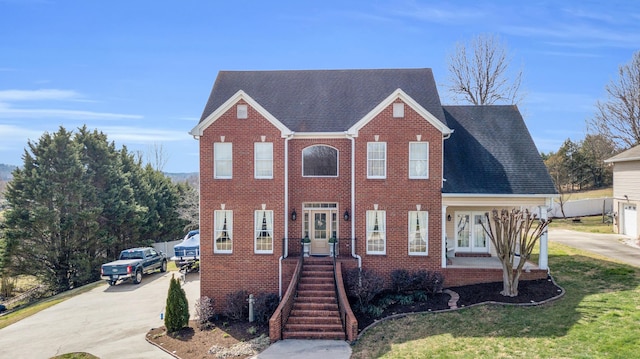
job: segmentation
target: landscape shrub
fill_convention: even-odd
[[[196,314],[198,323],[200,330],[208,329],[212,327],[212,322],[215,318],[214,303],[214,299],[206,296],[202,296],[201,298],[196,301]]]
[[[365,307],[372,301],[375,296],[383,290],[384,286],[384,279],[373,270],[353,268],[345,272],[345,283],[347,295],[357,299],[360,307]]]
[[[423,290],[430,294],[438,293],[442,291],[444,283],[444,276],[439,272],[432,272],[425,270],[418,270],[412,274],[412,282],[413,282],[411,290]]]
[[[277,294],[273,293],[261,293],[256,296],[254,306],[254,318],[256,322],[261,324],[268,323],[271,316],[277,308],[279,303],[279,298]]]
[[[178,279],[176,279],[172,274],[166,304],[165,316],[164,321],[167,332],[171,333],[176,332],[185,327],[188,326],[189,318],[189,307],[185,292],[181,287]]]
[[[403,292],[411,290],[413,284],[413,280],[412,276],[408,270],[402,269],[398,269],[391,272],[392,287],[395,292],[399,293]]]
[[[248,319],[248,292],[244,290],[240,290],[227,294],[226,299],[225,306],[223,310],[224,315],[230,319],[235,320]]]

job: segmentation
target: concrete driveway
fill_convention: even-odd
[[[56,355],[72,352],[88,352],[103,359],[116,358],[139,358],[160,359],[173,357],[146,342],[145,336],[149,329],[163,325],[160,315],[164,310],[171,276],[171,272],[146,275],[140,285],[134,285],[128,282],[111,287],[105,284],[81,295],[74,297],[0,330],[0,358],[50,358]],[[189,313],[194,316],[194,304],[199,296],[199,273],[189,273],[184,287],[191,308]]]
[[[640,267],[640,248],[623,243],[629,239],[623,235],[615,234],[602,234],[581,232],[563,229],[549,229],[549,240],[569,246],[598,254],[636,267]]]

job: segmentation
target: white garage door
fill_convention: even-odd
[[[635,239],[638,235],[637,211],[636,205],[624,205],[624,213],[623,211],[624,218],[623,222],[624,230],[624,234],[625,234]]]

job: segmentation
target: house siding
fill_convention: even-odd
[[[248,105],[248,119],[237,119],[235,105],[204,131],[200,141],[200,196],[201,272],[206,274],[201,276],[201,295],[214,298],[217,312],[223,309],[226,295],[239,290],[244,290],[254,294],[265,292],[278,293],[278,260],[282,252],[282,239],[284,235],[284,140],[277,129],[257,112]],[[266,210],[274,210],[274,248],[272,254],[254,254],[254,210],[262,210],[262,204],[266,205]],[[233,251],[229,254],[213,253],[214,210],[220,210],[223,203],[227,210],[233,211]],[[220,136],[224,136],[224,142],[233,143],[233,179],[214,179],[213,166],[213,143],[222,141]],[[273,179],[254,179],[254,142],[261,142],[261,136],[265,136],[265,142],[273,142]]]
[[[613,207],[618,216],[614,224],[614,228],[617,233],[624,233],[625,221],[630,219],[625,219],[623,214],[625,205],[636,205],[636,208],[640,208],[640,160],[638,161],[631,161],[615,162],[613,170],[613,192],[614,200]],[[637,215],[635,221],[639,225],[635,232],[640,234],[640,210],[636,210]]]

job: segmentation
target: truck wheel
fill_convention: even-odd
[[[116,283],[116,281],[108,281],[108,282],[110,286],[114,286]]]
[[[141,283],[142,279],[142,272],[141,270],[137,270],[135,274],[134,280],[134,284],[138,284]]]
[[[163,260],[161,265],[160,272],[164,273],[165,272],[167,271],[167,261],[165,260]]]

